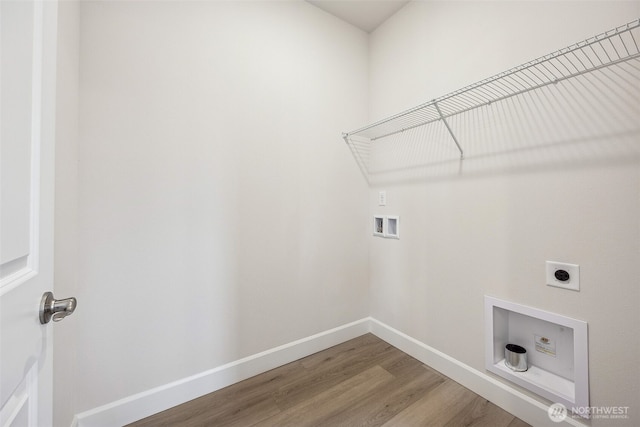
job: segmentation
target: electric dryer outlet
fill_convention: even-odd
[[[546,261],[546,284],[550,286],[562,288],[576,291],[580,291],[580,284],[579,265],[552,261]]]

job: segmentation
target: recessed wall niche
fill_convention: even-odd
[[[376,236],[384,237],[385,229],[384,224],[385,226],[385,217],[383,216],[374,216],[373,219],[373,235]]]
[[[585,410],[589,405],[588,364],[588,331],[586,322],[549,312],[487,296],[485,296],[485,361],[487,370],[543,397],[554,403],[562,403],[568,410],[587,418],[589,414]],[[529,368],[524,372],[516,372],[505,365],[505,348],[506,344],[514,344],[526,348]]]
[[[398,239],[400,238],[399,231],[399,216],[387,216],[386,219],[385,237]]]
[[[399,216],[373,215],[373,235],[376,236],[387,238],[399,239],[400,218]]]

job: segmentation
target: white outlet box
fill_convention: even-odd
[[[373,235],[376,236],[384,237],[385,235],[385,218],[386,217],[377,215],[373,217]]]
[[[375,215],[373,217],[373,235],[386,238],[400,239],[399,231],[400,225],[400,220],[399,216]]]
[[[399,216],[387,216],[386,219],[385,237],[399,239],[400,237],[400,222]]]
[[[546,261],[546,285],[551,286],[577,291],[581,290],[580,289],[579,265],[552,261]]]

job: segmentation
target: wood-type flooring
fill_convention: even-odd
[[[523,427],[527,424],[490,402],[371,334],[367,334],[354,339],[146,418],[129,425],[133,427],[167,426],[176,427],[230,426],[246,427],[251,426],[328,426],[440,427],[482,426],[491,427]]]

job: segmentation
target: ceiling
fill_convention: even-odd
[[[371,32],[410,1],[411,0],[305,0],[309,3],[369,33]]]

